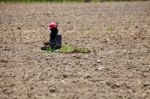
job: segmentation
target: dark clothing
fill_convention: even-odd
[[[56,37],[58,33],[58,29],[56,28],[52,29],[51,30],[50,39],[52,40],[56,39]]]
[[[60,32],[59,33],[57,29],[52,29],[50,35],[50,42],[49,40],[50,44],[50,45],[52,49],[57,49],[61,48],[62,44],[62,36]]]

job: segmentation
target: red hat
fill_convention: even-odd
[[[57,26],[56,22],[51,22],[49,25],[49,29],[57,28]]]

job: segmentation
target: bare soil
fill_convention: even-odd
[[[150,99],[150,2],[109,2],[107,3],[86,3],[88,4],[80,3],[33,3],[29,4],[17,3],[0,3],[0,99]],[[52,21],[57,21],[59,24],[59,30],[63,36],[63,43],[80,47],[90,48],[93,52],[84,54],[80,53],[63,54],[61,53],[48,53],[40,50],[44,42],[48,41],[49,37],[48,27],[46,26]]]

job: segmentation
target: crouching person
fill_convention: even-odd
[[[52,21],[49,25],[50,34],[50,38],[49,43],[51,48],[54,50],[61,48],[62,44],[62,36],[60,32],[59,32],[57,27],[58,27],[57,23],[53,22]]]

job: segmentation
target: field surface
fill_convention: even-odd
[[[0,99],[150,99],[150,2],[112,2],[110,3],[86,3],[88,4],[80,3],[33,3],[29,4],[17,3],[0,3]],[[79,47],[83,47],[91,49],[92,53],[72,53],[68,54],[58,53],[48,53],[40,50],[40,48],[44,46],[43,43],[49,40],[49,34],[47,26],[51,21],[57,21],[59,24],[59,30],[63,36],[63,44],[67,44]]]

